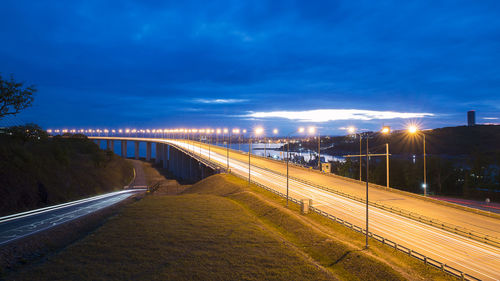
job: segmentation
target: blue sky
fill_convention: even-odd
[[[17,117],[22,120],[35,122],[47,128],[132,127],[154,128],[187,127],[251,127],[260,125],[285,131],[300,125],[315,125],[328,134],[338,134],[348,125],[374,130],[385,124],[401,129],[409,120],[417,121],[430,128],[465,124],[467,110],[476,110],[478,123],[500,121],[500,93],[500,1],[173,1],[43,1],[3,0],[0,12],[0,73],[36,85],[39,90],[33,107]]]

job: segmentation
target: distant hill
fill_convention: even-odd
[[[422,134],[425,134],[426,140],[426,154],[457,156],[470,155],[475,153],[490,154],[500,153],[500,125],[478,125],[473,127],[464,126],[439,128],[420,132],[416,135],[411,135],[404,131],[395,131],[387,136],[378,133],[368,132],[371,153],[377,150],[381,152],[385,150],[384,144],[389,142],[390,153],[395,154],[422,154],[423,150]],[[325,154],[340,155],[359,152],[359,137],[354,138],[351,136],[341,136],[337,137],[322,138],[322,147],[334,146],[324,150]],[[303,146],[310,147],[317,150],[317,143],[312,142],[303,144]],[[364,150],[366,143],[364,138],[363,143]]]

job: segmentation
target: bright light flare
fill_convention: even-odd
[[[413,134],[417,133],[419,129],[418,128],[416,125],[410,125],[408,128],[408,132],[412,134]]]
[[[261,127],[259,127],[255,129],[255,134],[258,135],[262,134],[264,131],[265,130]]]
[[[273,134],[278,134],[279,130],[278,132],[278,129],[274,129],[273,132]]]
[[[384,126],[381,131],[383,134],[389,134],[390,132],[391,131],[389,126]]]
[[[308,130],[309,135],[310,134],[314,134],[316,132],[316,128],[314,127],[309,127]]]
[[[299,129],[298,127],[298,132],[301,133],[302,133],[306,130],[305,129],[304,127],[300,127]]]

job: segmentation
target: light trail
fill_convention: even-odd
[[[372,232],[411,249],[419,251],[427,256],[445,263],[453,267],[485,280],[500,280],[500,249],[417,221],[370,206],[370,224]],[[289,178],[289,192],[291,198],[313,198],[313,206],[326,212],[341,218],[358,226],[364,225],[365,220],[364,215],[365,207],[363,203],[331,193]],[[286,177],[276,173],[251,165],[251,172],[252,180],[281,192],[286,192]],[[248,177],[248,162],[243,162],[230,157],[229,163],[232,172],[244,177]],[[187,144],[181,141],[166,140],[165,143],[170,143],[200,155],[200,147],[196,145],[193,152],[191,144]],[[214,150],[210,150],[210,159],[225,166],[226,156],[218,153]],[[202,147],[201,155],[207,159],[209,151]]]

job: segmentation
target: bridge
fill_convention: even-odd
[[[465,280],[500,280],[500,215],[472,209],[393,189],[370,185],[369,231],[368,236],[424,262]],[[146,160],[152,161],[152,144],[156,146],[154,160],[177,176],[185,179],[198,180],[215,173],[228,172],[286,198],[286,186],[288,181],[290,200],[299,204],[304,199],[312,201],[311,210],[366,235],[365,222],[364,182],[322,173],[318,171],[296,166],[290,167],[288,179],[286,173],[286,166],[284,162],[261,157],[199,141],[168,138],[118,137],[91,136],[96,142],[105,141],[108,149],[113,149],[115,141],[121,142],[121,155],[126,157],[128,141],[135,144],[135,158],[139,158],[139,143],[146,142]]]

